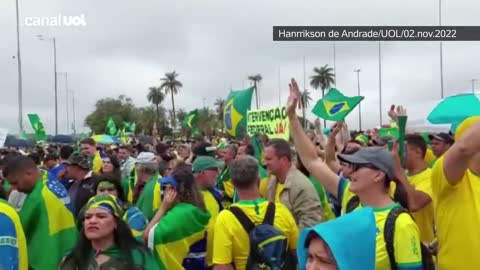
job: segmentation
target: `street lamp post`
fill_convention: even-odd
[[[72,89],[71,91],[72,99],[73,118],[73,122],[72,125],[73,133],[74,137],[76,134],[76,120],[75,103],[75,93]]]
[[[46,38],[41,35],[37,35],[37,36],[39,39],[40,40],[49,40],[53,41],[54,64],[54,86],[55,106],[55,135],[58,135],[58,101],[57,82],[57,78],[56,63],[57,65],[56,56],[56,41],[55,37],[51,38]]]
[[[383,114],[382,107],[382,75],[381,73],[382,69],[381,60],[382,54],[381,47],[381,43],[379,40],[378,45],[378,57],[379,75],[379,119],[380,125],[381,127],[383,121],[382,112]]]
[[[22,134],[24,130],[23,125],[23,100],[22,79],[21,59],[20,48],[20,39],[19,18],[19,5],[18,0],[16,0],[16,14],[17,46],[17,57],[18,79],[18,121],[20,134]]]
[[[444,81],[443,62],[443,44],[441,40],[440,43],[440,48],[439,52],[440,64],[440,73],[441,91],[441,97],[443,100],[444,96]],[[442,26],[442,4],[441,0],[439,0],[439,26]]]
[[[357,73],[357,86],[358,92],[357,90],[357,95],[360,96],[360,84],[359,75],[361,71],[360,69],[356,69],[353,71]],[[362,129],[361,106],[361,101],[358,105],[359,113],[359,131],[363,130]]]
[[[68,135],[70,128],[69,110],[69,102],[68,91],[69,93],[68,86],[68,72],[58,72],[59,75],[64,75],[65,77],[65,84],[66,102],[66,111],[67,125],[67,129],[66,131]]]

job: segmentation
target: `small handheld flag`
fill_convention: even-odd
[[[312,113],[321,118],[326,120],[337,121],[343,121],[348,114],[362,101],[364,97],[360,96],[348,97],[342,94],[338,89],[332,88],[328,92],[324,97],[318,101],[312,110]]]

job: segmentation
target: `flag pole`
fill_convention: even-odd
[[[441,97],[443,100],[444,96],[444,81],[443,62],[443,43],[441,40],[439,45],[440,47],[439,53],[440,67],[440,74],[441,92]],[[439,26],[442,26],[442,4],[441,0],[439,0]]]
[[[278,67],[278,96],[279,108],[281,105],[281,78],[280,67]]]
[[[381,51],[381,41],[379,41],[378,44],[378,55],[379,77],[379,119],[380,127],[382,124],[382,119],[383,121],[382,112],[383,114],[382,107],[382,76],[381,71],[382,67],[381,62],[381,56],[382,52]]]

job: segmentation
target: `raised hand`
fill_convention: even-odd
[[[289,86],[289,95],[287,105],[287,111],[289,115],[294,115],[296,114],[296,110],[300,97],[300,93],[298,85],[294,78],[292,78],[290,83]]]

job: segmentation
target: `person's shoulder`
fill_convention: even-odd
[[[418,230],[416,223],[410,214],[406,212],[399,214],[396,220],[395,221],[395,227],[396,231],[398,229],[403,230],[401,229],[412,228]]]

